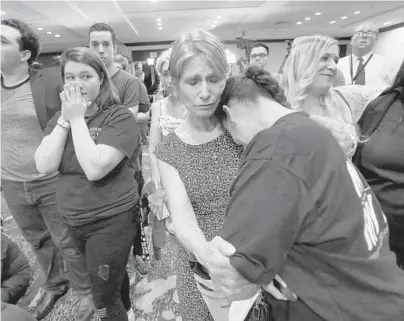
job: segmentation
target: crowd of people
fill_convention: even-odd
[[[229,66],[224,45],[218,37],[207,31],[185,32],[155,62],[160,84],[151,107],[145,84],[142,66],[136,63],[134,76],[129,71],[127,58],[113,53],[116,37],[113,29],[105,23],[97,23],[88,28],[89,47],[67,48],[61,56],[58,72],[31,68],[39,53],[39,38],[29,25],[15,18],[1,21],[2,190],[9,209],[24,238],[31,246],[45,276],[44,283],[32,302],[34,309],[32,316],[14,306],[29,287],[29,265],[23,254],[7,236],[2,234],[2,313],[6,320],[42,320],[71,286],[80,297],[76,321],[90,321],[94,314],[104,321],[135,321],[129,293],[128,259],[132,252],[138,273],[144,277],[147,273],[142,223],[147,220],[151,226],[153,254],[158,261],[165,243],[169,241],[173,250],[181,316],[183,321],[314,321],[318,320],[387,321],[404,319],[404,60],[399,68],[391,67],[373,51],[378,31],[373,22],[358,24],[352,39],[352,54],[341,59],[337,40],[322,34],[295,38],[280,75],[265,70],[271,48],[261,43],[255,44],[250,53],[250,66],[241,74],[229,77]],[[150,181],[145,187],[142,171],[142,145],[149,145]]]

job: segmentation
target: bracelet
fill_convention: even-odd
[[[71,126],[70,123],[65,121],[60,118],[59,118],[57,122],[57,125],[61,127],[63,129],[67,131],[69,131]]]

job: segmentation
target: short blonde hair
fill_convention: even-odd
[[[291,52],[287,59],[281,80],[281,84],[284,90],[290,104],[293,109],[300,109],[307,96],[307,90],[313,83],[321,59],[327,51],[330,46],[339,44],[336,39],[327,36],[315,35],[313,36],[304,36],[296,38],[293,42]]]
[[[170,65],[170,74],[174,81],[179,79],[185,63],[190,59],[194,57],[201,57],[212,66],[212,68],[219,72],[225,78],[227,78],[229,71],[229,65],[228,63],[224,45],[218,37],[207,31],[200,30],[198,31],[183,33],[173,44],[172,50],[169,63]]]

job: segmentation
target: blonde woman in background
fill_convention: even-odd
[[[151,220],[152,228],[152,238],[155,257],[158,261],[161,255],[161,249],[164,245],[166,240],[165,228],[172,234],[171,241],[172,248],[175,252],[178,247],[177,241],[175,240],[174,231],[167,207],[162,210],[162,202],[165,202],[165,194],[161,184],[159,170],[157,166],[157,161],[154,152],[163,137],[169,134],[180,125],[186,113],[186,109],[176,95],[174,89],[169,72],[169,62],[171,49],[168,49],[159,56],[156,63],[156,70],[160,78],[159,92],[166,92],[168,96],[154,103],[151,108],[152,113],[150,131],[149,153],[150,171],[151,181],[154,183],[155,189],[154,193],[149,197],[150,207],[154,216]]]
[[[359,134],[356,124],[369,102],[379,94],[383,88],[372,88],[356,85],[334,87],[337,75],[337,66],[339,59],[339,50],[338,41],[328,36],[315,35],[296,38],[293,43],[291,53],[286,62],[284,72],[280,80],[281,85],[292,108],[305,111],[310,114],[312,118],[330,129],[349,158],[353,156],[359,139]]]

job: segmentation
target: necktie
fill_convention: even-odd
[[[365,85],[365,71],[363,62],[363,58],[358,58],[359,64],[358,63],[357,76],[355,82],[355,84],[360,85]]]

